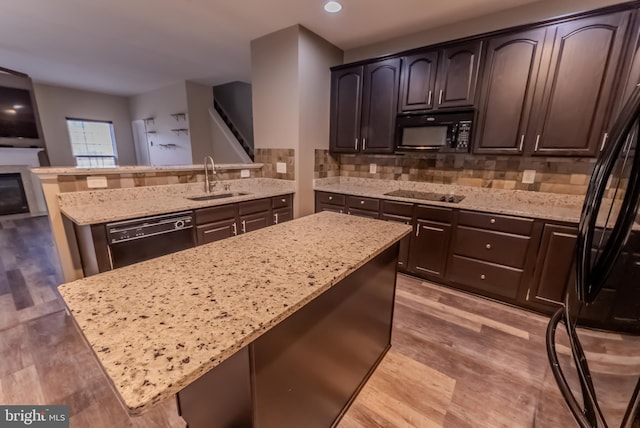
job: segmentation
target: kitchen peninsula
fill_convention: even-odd
[[[65,284],[58,288],[76,322],[130,413],[138,413],[177,393],[182,416],[192,428],[215,424],[252,423],[256,426],[328,426],[338,419],[389,347],[399,240],[412,230],[406,225],[324,212]]]

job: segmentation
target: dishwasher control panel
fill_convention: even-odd
[[[179,213],[149,217],[119,222],[111,223],[106,225],[109,244],[114,244],[172,232],[193,227],[193,214],[190,212]]]

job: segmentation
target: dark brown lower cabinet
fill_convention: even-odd
[[[388,221],[392,221],[411,225],[412,223],[414,204],[405,202],[381,200],[380,205],[381,212],[380,219]],[[400,242],[400,246],[398,260],[398,269],[402,271],[407,271],[408,267],[408,261],[410,252],[411,234],[404,237]]]
[[[329,211],[333,212],[344,213],[345,212],[346,197],[345,195],[333,193],[316,191],[315,194],[315,212]]]
[[[452,228],[450,223],[453,217],[453,210],[448,208],[434,207],[418,205],[415,209],[415,230],[411,238],[408,271],[428,279],[440,279],[444,277],[447,264],[448,251]]]
[[[292,202],[293,195],[287,195],[260,199],[195,210],[197,244],[201,245],[227,238],[243,233],[247,233],[259,229],[284,221],[291,220],[293,211]],[[278,221],[275,221],[277,213]]]
[[[562,304],[565,292],[572,276],[574,264],[575,248],[577,237],[577,227],[552,224],[546,224],[543,229],[541,243],[539,248],[533,280],[527,294],[526,301],[551,308],[558,307]]]

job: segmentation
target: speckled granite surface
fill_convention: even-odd
[[[224,240],[86,278],[59,286],[59,290],[75,319],[124,402],[132,413],[138,413],[180,390],[322,293],[411,231],[408,225],[324,212]]]
[[[120,173],[166,172],[167,171],[200,171],[204,169],[204,164],[195,164],[191,165],[148,166],[125,166],[101,168],[58,167],[46,167],[32,168],[32,172],[37,175],[98,175]],[[261,163],[253,163],[251,164],[216,164],[216,171],[248,169],[256,169],[265,166]]]
[[[291,181],[262,178],[229,180],[217,182],[214,193],[226,193],[223,186],[228,183],[230,192],[247,192],[247,195],[204,201],[193,201],[186,198],[205,195],[203,183],[194,183],[121,189],[98,190],[81,192],[63,193],[58,195],[60,211],[78,225],[87,225],[181,211],[287,194],[295,192],[295,183]]]
[[[315,190],[402,201],[497,213],[577,223],[579,220],[584,196],[514,190],[489,189],[467,186],[427,183],[340,177],[313,180]],[[398,189],[461,195],[466,196],[463,200],[456,204],[388,196],[383,194]]]

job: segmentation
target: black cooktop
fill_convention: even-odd
[[[416,191],[410,190],[397,190],[385,193],[385,195],[392,196],[414,199],[419,199],[433,201],[445,202],[454,203],[458,203],[465,198],[465,196],[450,194],[427,192]]]

